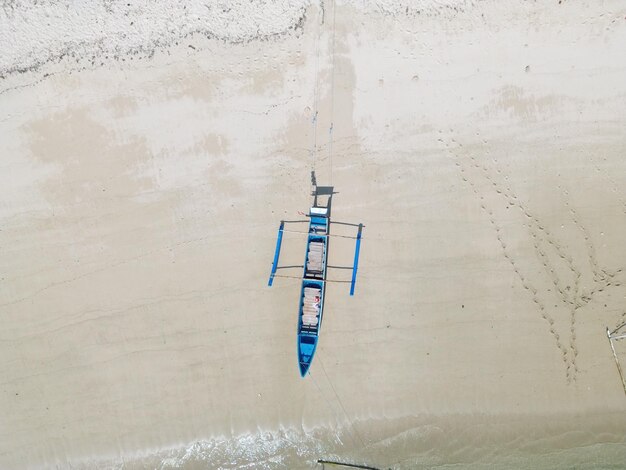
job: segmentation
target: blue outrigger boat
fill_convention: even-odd
[[[330,224],[329,207],[320,207],[314,204],[309,211],[309,232],[296,232],[307,235],[306,253],[304,263],[299,305],[297,336],[297,350],[300,376],[305,377],[311,365],[317,346],[322,321],[326,286],[326,282],[351,282],[350,295],[354,294],[361,238],[362,224],[358,224],[358,232],[356,237],[347,237],[356,239],[356,246],[351,281],[333,281],[326,278],[328,266],[327,262],[330,233]],[[285,221],[281,221],[278,234],[274,258],[268,285],[272,286],[274,277],[295,277],[293,276],[281,276],[276,274]]]
[[[326,208],[312,207],[309,214],[310,220],[299,308],[298,335],[298,357],[301,376],[305,376],[309,368],[315,352],[321,326],[324,301],[329,233],[329,220]]]

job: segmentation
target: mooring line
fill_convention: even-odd
[[[320,48],[321,25],[320,24],[320,13],[318,10],[317,32],[315,39],[316,58],[315,73],[314,98],[311,123],[312,129],[312,141],[310,151],[310,156],[312,171],[314,173],[316,169],[317,149],[317,122],[319,103],[319,70]],[[323,15],[322,20],[323,22]]]
[[[326,371],[321,358],[318,358],[319,362],[321,366],[327,381],[335,395],[337,401],[353,434],[352,439],[356,441],[354,438],[354,434],[358,438],[364,450],[367,446],[360,435],[357,431],[354,425],[350,419],[340,398]]]
[[[333,8],[332,38],[331,49],[331,105],[330,116],[329,139],[328,149],[329,163],[329,180],[331,187],[333,183],[333,161],[332,161],[333,145],[334,112],[334,104],[335,98],[334,94],[335,90],[335,48],[336,26],[336,1],[332,0]]]

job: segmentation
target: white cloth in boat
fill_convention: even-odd
[[[310,260],[315,260],[321,262],[323,258],[323,248],[319,248],[311,247],[308,252],[308,257],[306,257]]]
[[[317,301],[316,302],[315,298],[311,298],[305,297],[304,301],[303,302],[303,312],[308,312],[315,315],[319,314],[320,306],[319,300]]]
[[[314,326],[318,324],[318,320],[316,316],[303,315],[302,318],[302,323],[306,325]]]
[[[305,287],[304,290],[304,304],[310,304],[315,303],[315,299],[316,297],[321,298],[321,289],[317,288]]]

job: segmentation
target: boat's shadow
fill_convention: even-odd
[[[326,208],[329,219],[331,215],[332,196],[338,193],[334,191],[334,186],[318,186],[315,171],[311,171],[312,196],[314,197],[313,206],[316,207]]]

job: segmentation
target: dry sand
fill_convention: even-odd
[[[65,42],[4,56],[0,93],[0,320],[0,468],[315,468],[316,458],[335,458],[388,468],[431,468],[439,465],[511,468],[618,468],[626,459],[626,401],[604,331],[626,318],[626,2],[528,2],[487,0],[472,2],[392,2],[310,5],[302,17],[298,5],[274,4],[290,12],[279,26],[241,44],[193,35],[135,58],[129,48],[108,59],[106,41],[86,60],[46,58],[45,51],[62,50]],[[365,224],[357,295],[351,299],[344,284],[329,285],[320,344],[309,377],[299,378],[295,353],[298,280],[281,278],[272,289],[266,287],[278,223],[309,209],[309,173],[314,167],[320,184],[334,185],[333,219]],[[292,233],[284,240],[282,264],[302,263],[303,239]],[[332,264],[351,264],[352,241],[332,239]],[[34,33],[21,27],[12,32],[15,45]],[[5,6],[3,24],[19,21]],[[350,234],[353,228],[336,226],[335,233]],[[626,364],[626,343],[616,346]]]

